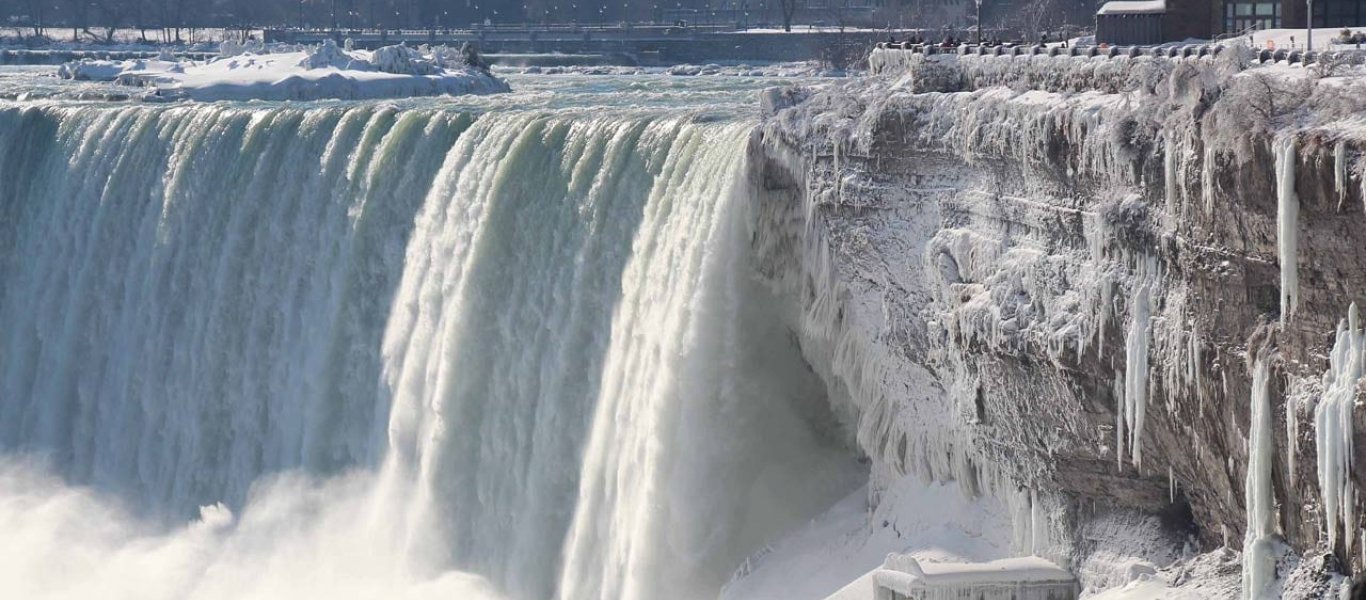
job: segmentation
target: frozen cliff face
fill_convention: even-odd
[[[1366,106],[1364,74],[1340,66],[1248,68],[1245,54],[1234,49],[1218,57],[1187,61],[1046,57],[934,57],[873,78],[814,91],[770,94],[766,121],[751,143],[756,165],[752,244],[767,280],[800,304],[802,348],[833,390],[832,402],[873,463],[872,497],[903,476],[957,482],[965,493],[999,496],[1016,510],[1016,551],[1040,554],[1077,569],[1092,589],[1124,582],[1093,567],[1094,557],[1123,551],[1160,568],[1179,558],[1172,550],[1115,548],[1119,536],[1087,534],[1106,519],[1158,517],[1174,546],[1205,551],[1258,539],[1260,563],[1276,570],[1263,592],[1313,596],[1339,584],[1328,572],[1362,569],[1362,503],[1349,489],[1366,474],[1352,439],[1366,430],[1362,411],[1353,410],[1360,377],[1355,341],[1340,343],[1329,366],[1335,336],[1359,336],[1357,325],[1337,327],[1349,304],[1366,296],[1363,194],[1366,124],[1353,115]],[[1253,436],[1252,414],[1277,434]],[[1224,555],[1206,555],[1207,572],[1220,572]],[[1254,403],[1253,364],[1264,370]],[[1249,520],[1247,502],[1256,498],[1257,514]],[[1234,581],[1214,595],[1237,594]]]

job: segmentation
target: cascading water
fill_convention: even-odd
[[[318,591],[322,581],[337,582],[330,597],[504,594],[516,598],[693,598],[713,596],[744,556],[859,485],[851,454],[833,428],[822,385],[804,362],[773,298],[751,273],[744,217],[746,121],[651,109],[475,111],[363,104],[296,108],[213,105],[169,108],[88,105],[0,107],[0,441],[11,457],[36,455],[61,476],[125,498],[132,516],[21,465],[1,468],[0,520],[28,542],[30,556],[0,552],[0,578],[28,577],[17,588],[26,596],[72,592],[71,583],[31,576],[58,554],[65,568],[96,567],[106,593],[155,598],[268,596]],[[182,519],[204,504],[199,522],[173,531],[141,521]]]

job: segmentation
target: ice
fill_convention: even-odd
[[[1341,210],[1347,194],[1348,174],[1347,144],[1345,140],[1339,139],[1334,146],[1334,188],[1338,198],[1338,209]]]
[[[123,74],[130,73],[148,74],[182,72],[186,64],[173,60],[167,60],[163,57],[156,59],[139,59],[126,61],[86,60],[66,63],[58,67],[58,76],[64,79],[94,81],[113,81]]]
[[[284,48],[275,53],[264,53],[264,48],[241,48],[225,45],[220,57],[209,62],[121,61],[79,61],[62,65],[57,72],[63,78],[108,81],[147,89],[146,100],[192,99],[202,101],[225,100],[278,100],[363,99],[439,95],[486,94],[510,91],[507,85],[479,65],[476,57],[466,57],[464,53],[443,47],[423,51],[402,45],[388,46],[372,52],[342,49],[330,40],[318,46],[303,50]]]
[[[1298,431],[1297,400],[1293,397],[1287,397],[1285,409],[1286,429],[1287,467],[1288,477],[1293,487],[1296,477],[1296,462],[1298,438]]]
[[[862,489],[843,500],[824,515],[781,540],[748,561],[722,593],[721,600],[778,600],[830,597],[869,600],[872,596],[871,575],[891,552],[911,555],[922,561],[943,562],[988,561],[1010,556],[1009,516],[1005,505],[991,498],[964,498],[955,484],[928,484],[911,475],[892,484],[875,507],[869,504],[868,489]]]
[[[1163,160],[1164,168],[1165,197],[1168,215],[1174,218],[1176,214],[1178,187],[1177,160],[1177,152],[1176,143],[1170,133],[1166,136]]]
[[[983,600],[1048,600],[1075,595],[1078,585],[1071,574],[1045,559],[1031,556],[998,560],[985,563],[931,563],[918,561],[912,557],[893,554],[888,556],[882,568],[873,574],[876,587],[875,600],[891,600],[898,597],[913,598],[917,600],[951,600],[967,597]]]
[[[1277,245],[1280,270],[1280,320],[1283,325],[1291,319],[1298,306],[1298,235],[1299,201],[1295,188],[1296,140],[1294,134],[1287,134],[1277,138],[1274,143],[1276,183],[1278,205],[1277,220]]]
[[[1173,467],[1169,465],[1168,470],[1169,503],[1175,503],[1175,497],[1176,485]]]
[[[1330,357],[1329,369],[1322,376],[1323,395],[1315,408],[1315,433],[1317,456],[1318,479],[1329,546],[1336,547],[1336,541],[1343,538],[1350,547],[1351,541],[1350,529],[1355,522],[1352,514],[1353,490],[1350,473],[1353,448],[1353,413],[1356,403],[1355,398],[1359,382],[1366,373],[1366,335],[1361,328],[1357,306],[1354,302],[1349,308],[1347,321],[1339,323]]]
[[[1266,358],[1259,356],[1254,362],[1251,398],[1251,419],[1249,427],[1248,463],[1245,487],[1247,524],[1243,553],[1243,597],[1247,600],[1259,600],[1270,597],[1270,586],[1276,575],[1273,544],[1276,526],[1274,501],[1272,487],[1272,465],[1273,453],[1272,424],[1273,420],[1269,395],[1269,370]]]
[[[1146,417],[1148,394],[1149,345],[1151,337],[1149,322],[1151,315],[1150,284],[1142,283],[1134,296],[1130,324],[1126,340],[1126,364],[1125,375],[1124,412],[1130,438],[1130,454],[1133,466],[1142,469],[1142,438]]]

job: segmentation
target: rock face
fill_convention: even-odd
[[[779,102],[751,143],[755,167],[754,249],[764,276],[803,305],[802,343],[813,365],[835,389],[840,411],[873,463],[874,485],[908,475],[959,481],[965,492],[1000,495],[1017,508],[1017,545],[1071,565],[1094,588],[1107,577],[1086,567],[1107,542],[1087,533],[1098,520],[1123,513],[1160,519],[1170,540],[1208,550],[1240,547],[1245,528],[1252,364],[1259,355],[1267,361],[1274,444],[1270,471],[1276,531],[1294,551],[1282,570],[1312,563],[1318,572],[1359,570],[1363,536],[1354,494],[1330,549],[1320,483],[1315,416],[1335,329],[1353,301],[1366,299],[1366,220],[1361,189],[1366,128],[1349,116],[1366,104],[1361,74],[1274,66],[1247,69],[1236,51],[1190,62],[1141,59],[981,58],[977,61],[1030,61],[1026,67],[935,64],[930,78],[908,66],[907,77],[884,76],[815,92],[792,107]],[[1355,439],[1350,481],[1366,481],[1366,440]],[[1315,594],[1329,585],[1325,574],[1284,593]],[[1352,439],[1366,431],[1362,410],[1355,410]],[[1295,556],[1329,552],[1338,560],[1297,560]],[[953,80],[946,94],[924,82]]]

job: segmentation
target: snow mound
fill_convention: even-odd
[[[145,100],[280,100],[369,99],[440,95],[491,94],[511,91],[507,84],[490,73],[471,48],[412,48],[402,45],[384,47],[374,51],[345,50],[330,40],[316,47],[259,55],[238,45],[225,44],[219,58],[208,62],[149,60],[117,61],[76,61],[60,66],[57,74],[64,79],[111,82],[148,89]]]

